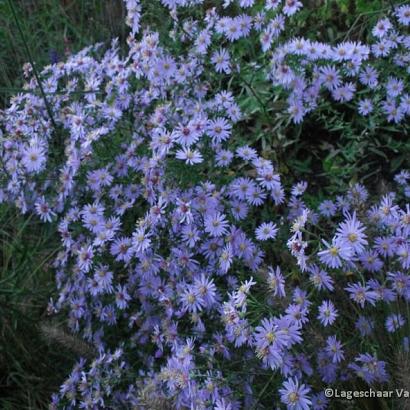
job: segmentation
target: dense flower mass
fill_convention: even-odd
[[[322,389],[335,383],[385,383],[391,379],[388,354],[383,348],[398,340],[405,344],[408,319],[405,314],[410,296],[410,205],[404,202],[410,194],[410,172],[402,171],[395,178],[399,189],[374,199],[361,184],[352,184],[344,195],[307,206],[308,183],[300,181],[285,185],[276,162],[235,136],[243,113],[225,78],[242,73],[234,49],[236,42],[256,40],[255,51],[267,57],[268,65],[259,67],[277,92],[286,94],[289,118],[298,123],[323,100],[356,104],[359,114],[398,123],[409,119],[410,105],[408,84],[410,36],[404,33],[410,23],[409,6],[403,5],[379,20],[371,32],[371,44],[347,41],[332,45],[301,38],[284,38],[285,26],[302,7],[302,2],[267,0],[262,8],[253,0],[230,1],[187,18],[181,10],[202,6],[202,0],[162,0],[173,28],[166,39],[141,24],[143,12],[138,0],[125,0],[130,31],[127,55],[120,53],[117,39],[106,51],[102,45],[90,46],[62,62],[45,67],[40,76],[45,99],[30,65],[25,66],[27,81],[24,93],[16,95],[1,116],[2,137],[1,154],[5,180],[0,193],[1,200],[14,203],[23,213],[35,212],[43,222],[56,222],[61,239],[61,250],[54,261],[59,296],[50,302],[49,311],[66,313],[70,329],[96,348],[95,360],[81,360],[52,399],[51,409],[150,408],[145,400],[167,400],[176,408],[228,410],[257,408],[324,409],[329,405]],[[386,58],[393,66],[390,74],[382,72],[379,63]],[[384,338],[376,348],[372,338],[380,335]]]

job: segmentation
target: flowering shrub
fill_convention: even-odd
[[[51,408],[141,408],[166,407],[219,410],[281,406],[291,409],[325,409],[328,404],[322,389],[333,384],[359,385],[395,382],[394,365],[398,352],[408,352],[408,328],[410,207],[404,202],[410,193],[410,173],[403,171],[395,177],[400,189],[375,199],[361,184],[354,184],[342,195],[310,205],[307,182],[281,178],[280,163],[265,155],[251,135],[244,143],[240,127],[254,115],[237,94],[237,81],[254,92],[246,76],[260,75],[273,91],[267,99],[286,96],[286,106],[280,115],[297,124],[324,104],[353,102],[360,115],[369,117],[374,124],[405,122],[409,114],[408,75],[410,6],[398,6],[372,28],[372,43],[342,42],[334,46],[300,38],[290,38],[284,31],[303,4],[295,0],[258,2],[252,0],[228,1],[204,12],[202,1],[162,1],[171,30],[166,36],[140,24],[144,16],[138,1],[127,0],[128,52],[122,56],[116,39],[106,51],[102,45],[90,46],[62,63],[47,66],[39,75],[27,64],[25,93],[15,96],[2,115],[2,163],[5,179],[1,192],[1,200],[15,203],[23,213],[34,211],[44,222],[56,221],[63,245],[54,263],[59,294],[49,305],[50,313],[66,312],[70,329],[96,348],[97,356],[92,362],[81,359],[52,401]],[[252,62],[237,44],[247,42],[256,56]],[[257,111],[269,116],[267,106],[256,93]],[[383,58],[391,64],[391,72],[379,71]]]

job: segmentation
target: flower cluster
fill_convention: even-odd
[[[347,103],[354,101],[360,115],[365,116],[384,117],[390,122],[399,123],[410,115],[410,97],[406,79],[409,74],[410,38],[405,29],[410,25],[408,17],[410,6],[401,6],[396,9],[392,17],[380,19],[371,31],[373,37],[370,44],[348,41],[333,45],[302,38],[294,38],[278,46],[273,52],[271,77],[274,84],[289,90],[288,111],[295,123],[301,122],[306,114],[316,109],[323,99],[329,96],[337,103]],[[395,68],[386,71],[386,63]]]
[[[389,119],[397,122],[410,113],[404,79],[390,76],[383,82],[370,59],[390,58],[404,77],[409,54],[409,36],[399,34],[387,17],[379,21],[371,34],[378,40],[374,46],[345,42],[335,47],[298,38],[276,44],[287,23],[303,4],[295,0],[266,0],[262,11],[253,0],[227,1],[220,7],[207,11],[201,19],[181,18],[177,11],[188,6],[198,7],[203,1],[163,0],[173,28],[167,39],[180,48],[164,47],[160,34],[142,26],[143,14],[138,0],[126,0],[127,22],[131,29],[127,55],[121,55],[117,40],[105,52],[102,45],[90,46],[63,62],[47,66],[41,73],[43,95],[30,65],[25,66],[26,92],[15,96],[0,118],[2,130],[1,159],[5,177],[0,192],[1,200],[13,203],[23,212],[34,212],[45,222],[55,222],[61,239],[61,251],[54,260],[58,295],[49,305],[50,312],[65,312],[70,329],[95,347],[98,356],[89,364],[82,359],[52,401],[52,408],[147,408],[142,389],[154,400],[169,400],[175,408],[231,410],[281,403],[289,409],[325,409],[328,403],[322,392],[324,386],[340,382],[386,383],[391,378],[382,341],[375,350],[373,338],[381,334],[406,346],[406,307],[410,297],[410,205],[403,202],[410,193],[410,173],[403,171],[396,177],[401,192],[391,192],[374,201],[362,185],[353,185],[345,195],[322,201],[317,207],[309,206],[305,196],[309,185],[303,181],[286,186],[275,162],[235,137],[242,114],[232,89],[220,85],[227,75],[240,72],[230,44],[255,37],[273,62],[265,77],[289,95],[290,115],[297,123],[316,106],[321,91],[327,91],[336,102],[349,102],[357,90],[352,78],[357,78],[365,91],[385,90],[380,106]],[[409,25],[409,6],[402,6],[394,10],[398,25]],[[375,101],[359,102],[360,113],[371,114]],[[352,337],[351,324],[353,318],[358,332]],[[380,53],[382,44],[390,50]]]

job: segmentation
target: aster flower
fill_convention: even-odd
[[[281,396],[281,402],[286,405],[288,410],[308,410],[312,403],[309,396],[310,388],[304,384],[300,384],[299,379],[288,378],[283,384],[279,392]]]
[[[128,302],[131,300],[131,296],[128,294],[127,289],[125,286],[118,285],[116,289],[115,294],[116,305],[119,309],[123,310],[124,309],[128,306]]]
[[[112,293],[113,291],[112,283],[113,279],[113,273],[110,271],[108,266],[104,265],[100,265],[95,269],[93,278],[98,284],[102,291],[104,291],[107,293]]]
[[[324,392],[321,392],[317,394],[312,396],[311,400],[312,402],[312,408],[316,410],[326,410],[328,407],[329,403],[329,399],[327,398],[326,397]]]
[[[333,363],[337,363],[341,362],[344,358],[344,350],[342,349],[342,345],[340,341],[337,340],[336,336],[331,336],[327,338],[326,347],[326,351],[332,358]]]
[[[306,190],[308,185],[306,181],[302,181],[300,182],[299,182],[292,187],[291,194],[296,197],[300,196],[304,195],[303,194]]]
[[[36,212],[40,217],[40,219],[44,222],[51,222],[53,217],[57,214],[52,210],[47,202],[44,197],[45,196],[43,196],[39,198],[35,204],[35,208]]]
[[[230,137],[232,125],[223,118],[217,118],[217,119],[209,121],[207,127],[207,132],[212,139],[213,142],[218,143],[222,142],[226,140]]]
[[[132,248],[132,242],[130,238],[124,237],[120,237],[115,240],[111,245],[110,249],[111,253],[115,257],[117,261],[122,261],[127,262],[130,260],[133,253]]]
[[[28,172],[34,172],[36,173],[40,171],[44,168],[46,161],[45,151],[42,147],[37,144],[33,144],[25,148],[22,153],[22,162]]]
[[[382,39],[384,40],[372,45],[371,49],[374,56],[378,58],[381,57],[387,57],[390,53],[393,47],[393,43],[387,39]]]
[[[86,245],[85,245],[78,250],[78,257],[77,262],[79,267],[81,271],[86,272],[88,272],[92,266],[94,253],[92,246]]]
[[[265,9],[268,10],[274,10],[278,7],[281,2],[280,0],[266,0],[265,3]]]
[[[359,101],[358,106],[358,111],[361,115],[366,116],[372,113],[374,108],[373,105],[372,101],[370,99],[366,98]]]
[[[219,398],[215,401],[214,405],[213,410],[234,410],[230,401],[224,398]]]
[[[405,93],[401,95],[400,99],[400,103],[399,108],[401,112],[408,116],[410,115],[410,94],[406,93]]]
[[[377,253],[373,251],[368,251],[370,252],[364,252],[359,258],[359,260],[362,264],[365,269],[371,272],[377,272],[381,270],[383,266],[383,261],[378,258]]]
[[[355,324],[356,329],[359,331],[362,336],[367,336],[371,335],[374,329],[374,321],[362,315],[360,315]]]
[[[202,154],[197,150],[192,150],[189,148],[184,148],[182,149],[177,151],[175,155],[176,158],[179,159],[184,160],[186,164],[191,165],[197,164],[203,162]]]
[[[194,285],[195,287],[196,293],[200,295],[204,302],[207,307],[211,307],[213,305],[218,301],[217,290],[216,286],[213,280],[205,275],[206,274],[201,274],[200,278],[195,279]]]
[[[327,272],[321,269],[316,265],[312,265],[308,267],[308,271],[310,272],[310,280],[313,284],[318,290],[326,290],[333,291],[334,289],[334,285],[333,287],[334,282]]]
[[[385,326],[387,331],[391,333],[395,332],[396,331],[401,328],[405,324],[405,320],[403,316],[400,314],[392,314],[387,317],[387,318],[385,322]]]
[[[267,281],[269,288],[273,293],[275,297],[284,297],[286,296],[285,287],[285,281],[280,269],[279,265],[275,270],[271,267],[268,268],[268,276]]]
[[[204,222],[205,232],[209,233],[212,237],[219,237],[227,233],[228,222],[226,220],[225,215],[219,212],[214,212],[212,213],[208,213],[205,217]]]
[[[340,102],[346,102],[352,100],[353,97],[356,90],[356,86],[351,82],[349,82],[333,89],[332,94],[333,98],[337,101]]]
[[[410,266],[410,246],[406,243],[403,244],[398,246],[396,250],[396,255],[397,255],[403,269],[408,269]]]
[[[189,147],[198,141],[200,135],[194,128],[193,124],[189,124],[185,125],[180,124],[174,131],[174,137],[173,137],[176,141],[177,142],[185,147]]]
[[[341,81],[339,71],[333,66],[325,66],[320,68],[321,76],[321,80],[326,88],[330,90],[333,90],[340,86]]]
[[[354,211],[352,215],[348,214],[345,221],[339,225],[336,235],[336,239],[346,243],[352,250],[358,254],[362,252],[367,244],[366,236],[364,232],[365,229],[362,223],[356,219],[356,214]]]
[[[381,283],[376,279],[371,279],[367,281],[367,285],[374,291],[375,291],[378,296],[378,299],[385,302],[391,302],[395,300],[396,300],[396,295],[394,291],[386,286],[386,285]]]
[[[322,240],[327,247],[328,248],[318,253],[320,261],[330,268],[337,268],[341,267],[344,260],[349,260],[353,255],[353,250],[351,246],[344,241],[337,238],[333,238],[331,245],[324,240]]]
[[[289,104],[287,111],[289,113],[290,117],[295,124],[297,124],[301,123],[307,111],[306,110],[303,105],[303,102],[299,99],[292,99],[290,103]]]
[[[147,250],[151,244],[150,234],[145,231],[147,230],[143,227],[138,227],[132,236],[132,245],[134,250],[138,253],[139,253],[143,252]]]
[[[378,73],[376,69],[374,67],[370,66],[366,66],[360,73],[359,75],[359,79],[361,83],[372,88],[376,87],[378,84]]]
[[[223,273],[227,273],[232,263],[233,259],[233,257],[232,246],[228,243],[222,250],[222,251],[219,258],[219,266],[221,270]]]
[[[386,92],[389,97],[390,98],[399,96],[402,92],[404,88],[404,85],[403,80],[393,77],[389,77],[387,82],[385,86],[386,88]]]
[[[246,300],[250,292],[250,288],[257,283],[251,278],[242,283],[238,290],[234,293],[232,298],[235,304],[235,306],[240,307],[244,306],[246,302]]]
[[[263,223],[256,229],[255,234],[257,239],[263,241],[270,239],[274,239],[276,236],[278,230],[276,227],[276,225],[271,222],[267,222],[269,223]]]
[[[284,330],[280,329],[273,319],[262,319],[261,325],[256,327],[254,335],[255,339],[255,346],[257,350],[262,350],[265,348],[269,348],[270,352],[272,349],[280,352],[282,349],[287,347],[289,340],[289,336]]]
[[[231,163],[233,158],[233,154],[231,151],[227,150],[222,150],[218,151],[215,157],[215,161],[217,166],[222,167],[227,167]]]
[[[378,300],[378,296],[376,292],[372,291],[369,286],[364,286],[358,283],[350,284],[344,289],[350,294],[350,298],[357,303],[363,308],[366,302],[374,306],[376,301]]]
[[[229,52],[225,49],[221,48],[220,50],[214,52],[211,58],[211,62],[214,64],[216,72],[225,72],[223,73],[228,74],[231,72],[231,68]]]
[[[245,200],[252,195],[253,192],[256,188],[254,181],[249,178],[236,178],[231,184],[231,189],[230,191],[233,196],[240,200]]]
[[[372,30],[372,34],[376,37],[381,38],[385,37],[389,31],[392,27],[392,25],[389,19],[388,18],[384,18],[384,19],[379,20]]]
[[[355,363],[351,363],[349,366],[357,375],[365,380],[369,384],[374,382],[378,382],[382,383],[388,381],[388,375],[385,368],[387,363],[380,361],[374,356],[368,353],[358,355],[355,359]]]
[[[241,159],[249,161],[256,159],[257,155],[255,150],[252,148],[248,146],[244,146],[239,148],[236,150],[236,155]]]
[[[397,7],[395,11],[395,14],[400,24],[407,26],[410,25],[410,6],[408,5],[403,5],[398,7]]]
[[[180,294],[179,298],[181,303],[182,303],[182,307],[183,311],[188,311],[192,313],[195,313],[202,310],[205,305],[204,299],[195,287],[190,285],[187,285]]]
[[[387,276],[389,281],[392,282],[392,286],[393,290],[397,293],[397,295],[404,297],[406,300],[410,300],[410,276],[402,272],[389,272]]]
[[[333,201],[329,200],[325,200],[320,204],[319,209],[319,211],[322,215],[326,217],[330,217],[334,216],[337,210],[337,208]]]
[[[295,14],[303,6],[301,2],[297,0],[285,0],[285,5],[282,10],[283,13],[288,16],[291,16]]]
[[[323,301],[320,307],[319,308],[319,313],[318,318],[321,322],[323,326],[325,326],[332,325],[335,321],[338,315],[337,311],[331,301]]]

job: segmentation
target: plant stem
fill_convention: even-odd
[[[28,46],[15,9],[12,0],[8,0],[8,3],[13,15],[17,27],[22,40],[23,40],[25,50],[27,54],[30,63],[33,70],[34,75],[38,84],[41,94],[45,104],[46,110],[53,126],[56,131],[57,127],[54,119],[51,108],[46,96],[38,73],[33,60],[30,50]]]

